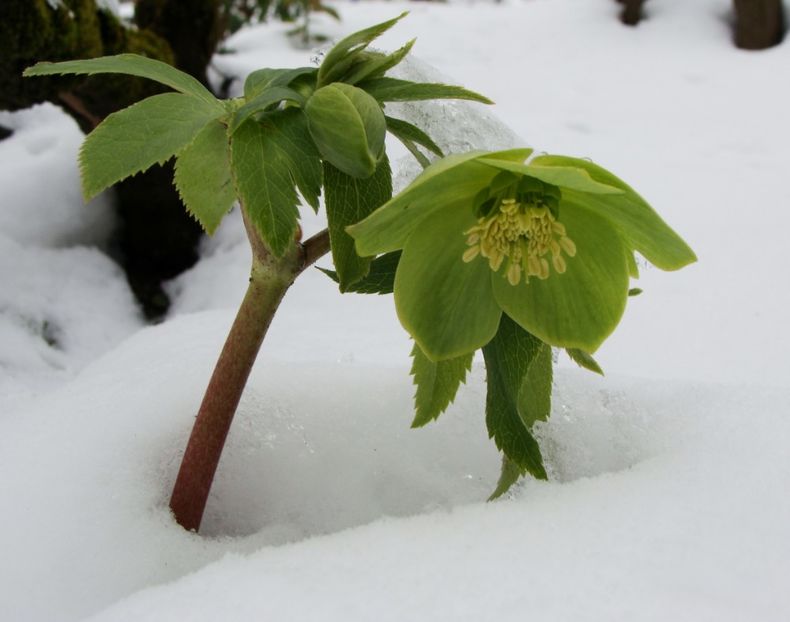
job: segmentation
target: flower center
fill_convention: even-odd
[[[545,256],[549,254],[555,271],[560,274],[566,271],[566,263],[563,252],[570,258],[576,255],[576,245],[567,235],[564,225],[556,220],[549,209],[543,205],[532,203],[520,203],[513,199],[503,199],[490,214],[479,219],[477,224],[465,232],[468,248],[463,255],[463,261],[468,263],[480,255],[488,260],[490,269],[497,272],[507,259],[506,275],[510,284],[514,286],[521,282],[522,273],[527,284],[531,275],[543,280],[550,276],[549,262]]]

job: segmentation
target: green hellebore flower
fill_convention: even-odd
[[[395,280],[395,302],[400,321],[429,358],[437,361],[456,357],[486,345],[496,334],[502,311],[529,332],[550,345],[594,352],[615,328],[625,310],[630,276],[636,277],[635,251],[663,270],[676,270],[696,260],[694,253],[642,198],[616,176],[588,161],[560,156],[539,156],[525,163],[532,150],[519,149],[499,152],[474,152],[449,156],[428,167],[406,189],[361,222],[348,228],[362,257],[403,249]]]

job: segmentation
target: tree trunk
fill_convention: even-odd
[[[782,0],[734,0],[735,16],[735,42],[736,46],[743,49],[754,50],[769,48],[781,42],[784,34],[785,25]]]
[[[637,25],[642,20],[642,8],[645,0],[618,0],[623,6],[620,16],[622,23],[626,25],[633,26]]]
[[[57,104],[73,117],[83,131],[88,133],[106,116],[148,96],[168,89],[154,82],[127,76],[113,75],[22,78],[24,68],[41,60],[55,61],[131,52],[173,64],[206,83],[206,68],[217,43],[219,34],[218,0],[138,0],[146,27],[127,29],[109,12],[97,8],[95,0],[64,0],[59,8],[53,9],[47,0],[0,0],[0,109],[17,110],[45,101]],[[169,302],[162,288],[162,281],[171,278],[194,264],[197,258],[196,247],[202,233],[196,222],[188,216],[172,184],[172,167],[158,167],[119,184],[117,188],[119,223],[116,244],[130,284],[148,319],[158,318],[166,312]]]

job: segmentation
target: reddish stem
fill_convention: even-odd
[[[297,244],[281,259],[274,258],[251,227],[247,226],[254,257],[249,285],[212,375],[190,436],[173,490],[170,506],[177,522],[186,529],[198,531],[212,483],[230,427],[244,388],[268,328],[285,293],[298,274],[329,250],[328,235],[324,230],[302,245]]]

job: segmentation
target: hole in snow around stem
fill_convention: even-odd
[[[268,365],[252,379],[239,408],[217,474],[201,529],[203,536],[251,536],[273,545],[357,526],[385,516],[407,516],[485,499],[495,485],[499,467],[498,453],[487,437],[483,413],[484,389],[477,381],[461,390],[457,402],[435,423],[418,430],[411,429],[413,385],[406,369],[376,369],[351,364],[290,368]]]
[[[253,376],[237,413],[210,497],[200,533],[205,537],[254,537],[257,543],[275,545],[358,526],[382,518],[414,515],[471,503],[483,503],[495,486],[499,469],[499,455],[485,430],[485,371],[477,364],[453,406],[435,422],[421,429],[411,430],[413,385],[405,369],[373,368],[352,364],[289,367],[267,363]],[[536,426],[550,478],[556,484],[629,468],[660,451],[661,437],[650,414],[627,398],[627,393],[574,370],[560,370],[556,376],[553,413],[549,421]],[[528,482],[521,495],[528,502]]]

